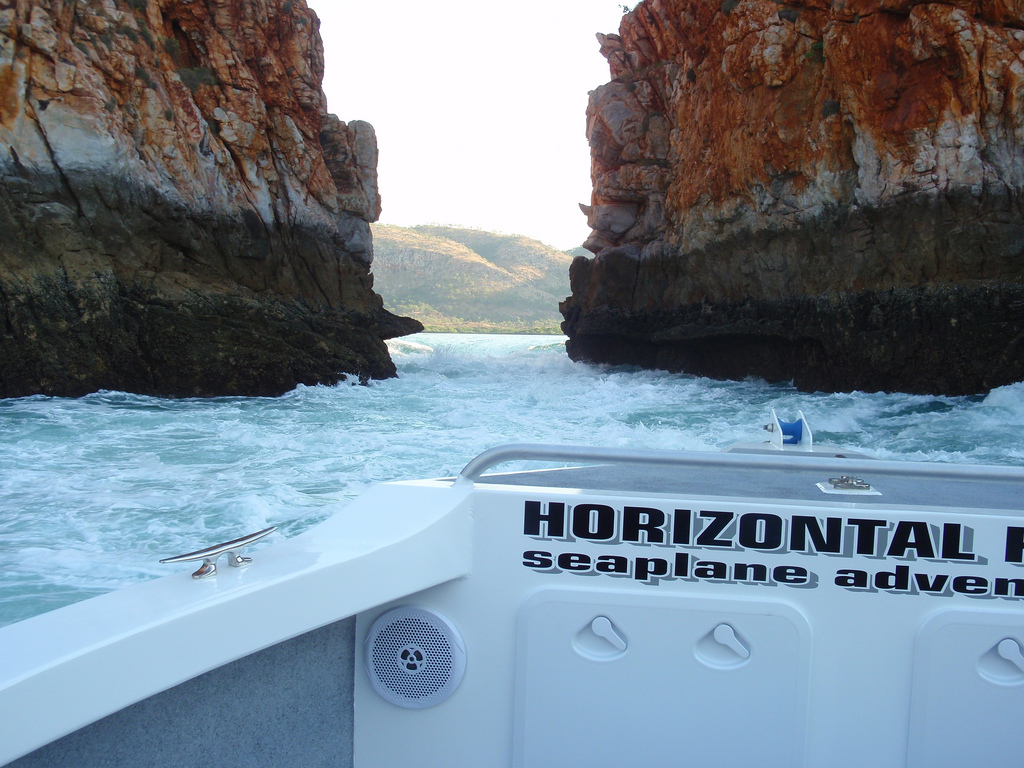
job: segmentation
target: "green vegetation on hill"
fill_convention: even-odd
[[[408,228],[373,224],[375,290],[382,295],[386,308],[396,314],[415,317],[428,331],[518,333],[560,333],[561,317],[557,304],[569,294],[568,268],[573,256],[526,237],[475,230],[431,225]]]

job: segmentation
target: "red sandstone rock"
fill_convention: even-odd
[[[614,79],[593,93],[587,115],[595,184],[591,209],[621,212],[615,217],[589,216],[595,231],[587,245],[598,256],[575,267],[574,292],[563,308],[577,357],[619,360],[598,350],[605,338],[609,350],[625,338],[651,345],[646,356],[678,369],[716,373],[715,359],[749,357],[752,365],[725,365],[733,373],[801,378],[805,366],[831,368],[838,374],[814,379],[817,387],[976,391],[1024,376],[1009,354],[1005,368],[996,375],[971,347],[967,330],[957,385],[928,384],[945,353],[922,339],[915,341],[935,358],[912,382],[894,368],[906,350],[892,350],[873,361],[877,376],[842,379],[844,343],[864,330],[823,314],[815,321],[838,328],[836,339],[813,327],[783,324],[772,335],[726,318],[735,302],[791,302],[820,296],[838,306],[868,290],[930,291],[971,282],[1024,283],[1024,100],[1024,5],[1007,2],[916,2],[912,0],[715,0],[646,0],[623,19],[619,35],[598,35]],[[806,343],[815,353],[792,358],[798,370],[766,372],[749,352],[732,354],[730,344],[750,332],[780,346]],[[676,322],[696,305],[722,302],[722,321],[703,324],[701,363],[682,350],[697,337]],[[1006,337],[992,345],[1019,344],[1020,316],[1014,315]],[[621,232],[626,210],[637,212],[634,225]],[[939,314],[958,311],[927,302]]]
[[[10,318],[0,344],[5,359],[0,396],[38,392],[74,394],[100,387],[173,394],[263,393],[283,391],[298,382],[335,381],[346,372],[375,377],[394,371],[379,336],[413,329],[384,313],[368,272],[373,253],[369,224],[379,216],[376,136],[368,123],[345,124],[329,113],[321,85],[324,65],[318,18],[300,0],[6,0],[0,4],[0,203],[0,291]],[[201,345],[190,374],[164,371],[154,350],[164,344]],[[176,341],[159,339],[164,307],[180,314],[182,328],[197,311],[213,315]],[[40,352],[39,336],[63,352],[63,365]],[[217,337],[230,324],[248,341]],[[42,321],[31,320],[33,305],[46,306]],[[44,321],[62,314],[66,332]]]

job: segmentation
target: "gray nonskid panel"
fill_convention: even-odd
[[[353,764],[353,691],[355,618],[349,618],[296,637],[211,671],[122,710],[10,763],[8,768],[53,768],[58,765],[79,768],[165,768],[169,766],[259,766],[263,768],[350,768]]]

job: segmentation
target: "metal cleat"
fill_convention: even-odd
[[[271,526],[261,531],[230,541],[190,553],[160,560],[159,562],[167,564],[203,560],[203,565],[191,575],[195,579],[203,579],[216,575],[216,562],[221,555],[226,553],[229,558],[229,565],[233,567],[244,567],[250,565],[253,559],[239,555],[240,550],[277,530],[277,526]]]

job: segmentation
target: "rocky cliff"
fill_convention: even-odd
[[[584,208],[594,232],[586,244],[594,259],[576,258],[571,269],[572,296],[562,305],[571,356],[578,359],[631,363],[723,377],[755,375],[821,390],[893,390],[956,394],[977,392],[1024,378],[1024,5],[1006,0],[952,0],[943,4],[910,0],[646,0],[624,18],[618,35],[598,36],[613,79],[592,94],[587,116],[594,182],[592,205]]]
[[[382,339],[418,330],[419,324],[388,314],[372,288],[370,228],[381,208],[376,185],[377,147],[372,126],[361,122],[344,123],[328,113],[322,89],[323,53],[318,20],[302,0],[0,0],[0,398],[32,394],[77,395],[105,388],[159,395],[278,394],[300,383],[335,382],[350,374],[363,378],[395,374]]]

